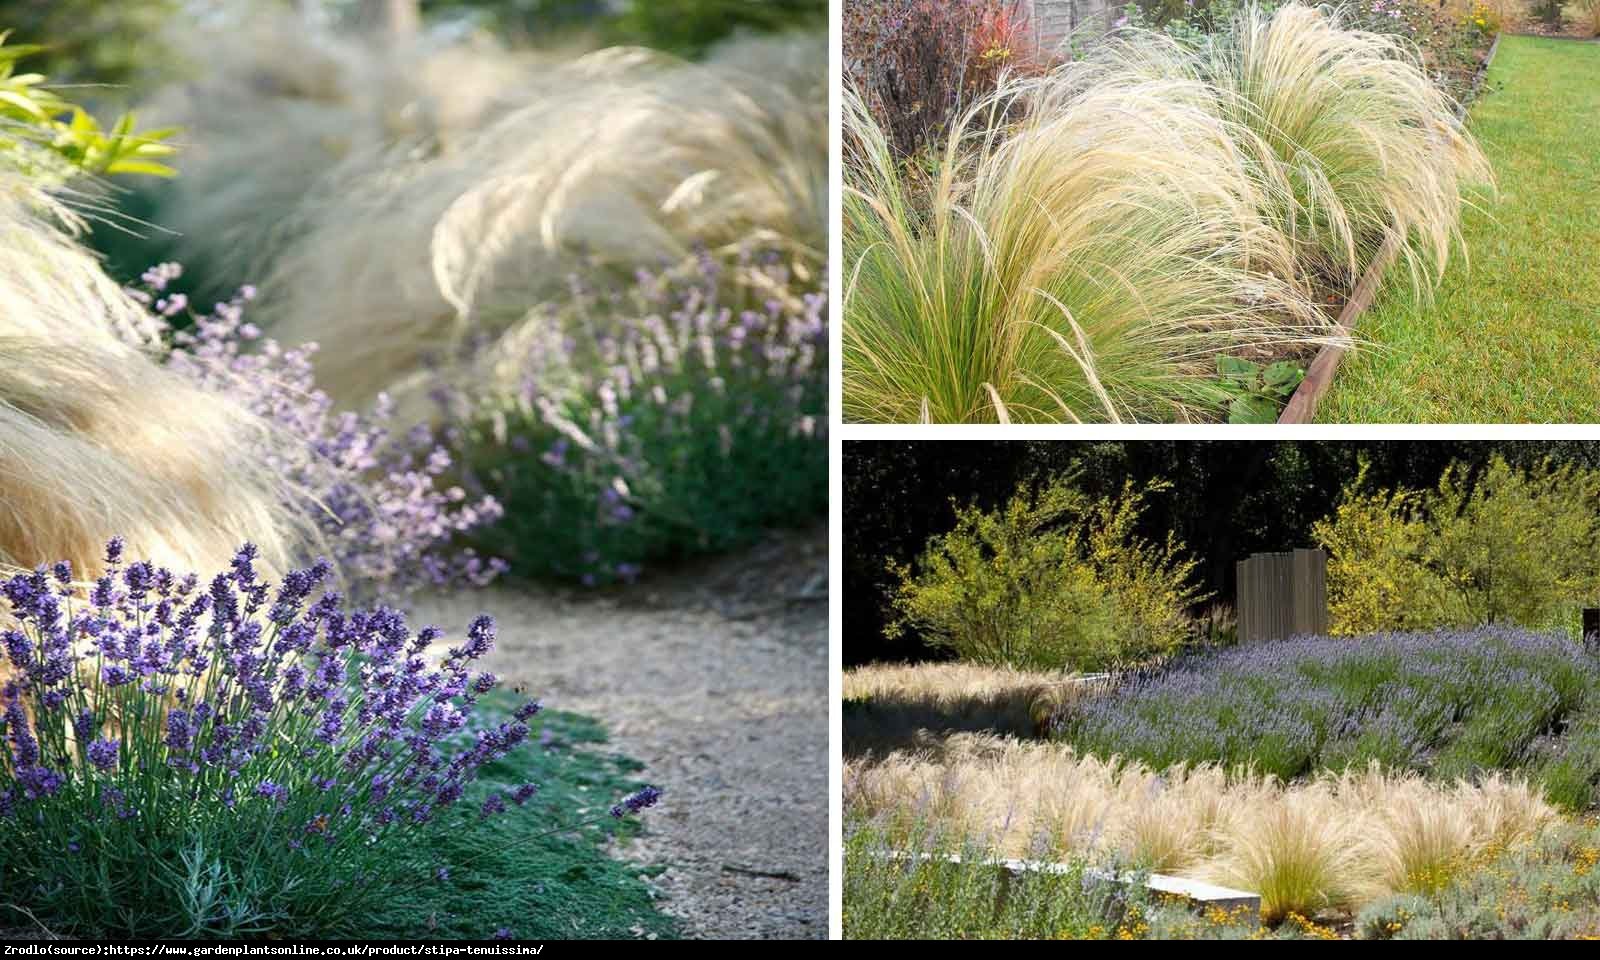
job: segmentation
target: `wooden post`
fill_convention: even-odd
[[[1237,594],[1236,609],[1240,642],[1283,639],[1296,635],[1325,633],[1328,625],[1326,590],[1326,553],[1319,549],[1297,549],[1293,551],[1257,554],[1236,563]]]

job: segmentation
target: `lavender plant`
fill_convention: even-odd
[[[1532,765],[1537,779],[1552,802],[1570,810],[1583,811],[1600,805],[1600,703],[1591,703],[1582,711],[1568,719],[1560,737],[1536,745],[1537,749]]]
[[[143,562],[124,563],[121,541],[112,540],[105,554],[107,571],[80,600],[67,564],[10,577],[0,589],[17,627],[0,633],[9,671],[0,692],[0,824],[7,841],[0,867],[0,889],[75,933],[144,936],[348,936],[378,904],[415,884],[442,880],[454,865],[418,862],[419,843],[434,832],[468,832],[494,817],[526,817],[539,785],[528,783],[466,803],[481,769],[508,756],[527,741],[540,704],[526,701],[501,723],[475,723],[475,709],[499,682],[476,666],[496,642],[493,621],[480,615],[436,666],[424,654],[443,637],[433,626],[412,632],[401,614],[384,606],[345,612],[340,595],[323,589],[332,568],[325,560],[285,575],[275,590],[257,575],[248,543],[208,584]],[[660,791],[648,786],[618,803],[602,820],[627,817],[656,803]],[[584,825],[550,823],[560,833]]]
[[[499,519],[504,511],[493,495],[470,496],[447,479],[453,463],[444,443],[424,424],[398,435],[392,429],[393,409],[386,396],[367,415],[334,411],[329,397],[317,388],[312,365],[316,344],[285,349],[244,318],[245,305],[255,297],[255,288],[246,285],[229,301],[215,304],[209,313],[194,312],[186,295],[167,290],[183,273],[178,263],[163,263],[146,271],[131,294],[149,308],[160,330],[174,345],[166,364],[203,388],[225,393],[278,428],[282,436],[305,439],[274,450],[271,461],[285,480],[284,488],[297,491],[306,512],[317,519],[336,568],[355,589],[383,597],[399,596],[423,586],[486,585],[506,569],[505,561],[454,545],[455,538]]]
[[[1259,770],[1289,779],[1315,770],[1378,762],[1388,767],[1425,770],[1449,777],[1523,765],[1536,736],[1559,732],[1566,720],[1594,700],[1600,665],[1566,636],[1488,625],[1469,630],[1371,635],[1355,643],[1347,638],[1300,637],[1289,641],[1250,645],[1193,657],[1129,682],[1116,695],[1093,699],[1058,719],[1058,732],[1081,748],[1103,756],[1122,755],[1161,768],[1177,762],[1251,763]]]
[[[705,255],[689,273],[639,271],[631,289],[601,293],[574,281],[570,302],[536,312],[488,353],[510,376],[484,376],[490,386],[441,390],[448,420],[468,424],[457,436],[456,454],[479,484],[498,493],[506,507],[501,522],[474,530],[473,540],[525,573],[575,578],[588,585],[635,579],[650,560],[721,550],[752,539],[768,526],[810,519],[826,505],[826,297],[822,291],[796,292],[799,283],[777,259],[748,256],[733,266],[755,307],[741,308],[727,299],[726,266]]]

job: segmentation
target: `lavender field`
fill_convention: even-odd
[[[918,477],[947,477],[949,506],[915,514],[912,536],[887,524],[862,523],[856,550],[883,560],[883,642],[844,676],[845,936],[902,939],[1586,939],[1600,932],[1600,644],[1579,626],[1600,577],[1580,544],[1600,522],[1594,448],[1371,443],[1093,441],[1077,443],[863,444],[848,462],[846,515],[872,517],[877,498],[915,504]],[[1327,616],[1327,634],[1295,633],[1287,614],[1242,625],[1233,610],[1265,605],[1254,580],[1252,525],[1272,544],[1312,541],[1295,558],[1326,565],[1326,575],[1293,582]],[[1179,895],[1173,889],[1198,882],[1223,890]],[[1155,629],[1176,631],[1167,645],[1148,641]]]
[[[1385,768],[1428,772],[1444,780],[1549,763],[1560,742],[1572,762],[1582,763],[1589,779],[1600,777],[1600,743],[1563,741],[1563,737],[1600,724],[1600,662],[1580,644],[1563,635],[1500,626],[1472,630],[1314,638],[1240,647],[1192,659],[1123,684],[1115,693],[1055,717],[1056,736],[1084,752],[1135,759],[1162,768],[1179,762],[1243,766],[1287,780],[1324,770],[1362,769],[1375,762]],[[1589,807],[1592,797],[1581,797],[1578,809]]]

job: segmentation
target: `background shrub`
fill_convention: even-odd
[[[563,32],[597,36],[605,43],[641,45],[694,57],[719,40],[738,32],[769,32],[792,28],[818,28],[826,26],[827,0],[624,0],[615,3],[602,0],[421,0],[422,13],[435,17],[465,16],[469,20],[517,38],[542,39]],[[336,0],[348,7],[356,0]]]
[[[1542,463],[1518,470],[1497,455],[1479,472],[1458,465],[1446,470],[1433,491],[1364,490],[1364,472],[1348,485],[1333,516],[1313,525],[1312,536],[1330,552],[1328,580],[1331,632],[1348,633],[1427,626],[1506,622],[1539,627],[1565,624],[1575,605],[1593,598],[1600,589],[1600,557],[1592,548],[1600,528],[1600,470],[1568,464]]]
[[[1022,4],[1014,0],[849,0],[844,5],[843,49],[844,73],[884,130],[897,158],[913,158],[939,145],[964,107],[991,91],[1002,72],[1032,71],[1041,61]]]
[[[1312,535],[1328,552],[1327,582],[1330,632],[1339,635],[1356,635],[1386,629],[1410,630],[1466,621],[1460,598],[1437,573],[1421,561],[1431,535],[1422,512],[1423,494],[1413,491],[1366,491],[1366,464],[1348,485],[1332,516],[1312,525]]]
[[[1024,484],[1001,509],[986,511],[974,506],[956,508],[956,525],[950,532],[931,538],[914,566],[898,566],[891,633],[914,627],[933,645],[948,649],[964,660],[1023,668],[1098,670],[1173,653],[1191,636],[1188,608],[1201,597],[1189,579],[1195,565],[1175,537],[1154,543],[1133,533],[1147,493],[1164,488],[1159,483],[1140,490],[1128,485],[1118,497],[1091,499],[1075,489],[1069,479],[1058,479],[1033,490]]]
[[[147,83],[162,77],[170,67],[170,51],[159,37],[163,28],[183,5],[178,0],[0,0],[0,25],[16,30],[19,36],[33,42],[48,42],[41,68],[65,82],[108,85],[94,92],[98,97],[117,97],[116,87]]]
[[[1546,28],[1559,28],[1563,22],[1562,0],[1533,0],[1529,7],[1531,14],[1541,22]]]

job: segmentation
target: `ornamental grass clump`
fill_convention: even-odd
[[[317,344],[284,348],[245,319],[245,307],[256,295],[251,286],[202,315],[190,309],[186,295],[168,290],[182,269],[171,262],[147,270],[129,294],[150,309],[152,322],[173,346],[164,366],[197,388],[228,397],[272,427],[282,440],[263,453],[282,482],[289,505],[315,523],[336,570],[352,590],[393,600],[422,587],[485,586],[506,569],[505,561],[456,544],[460,537],[502,518],[502,505],[490,494],[471,497],[448,477],[453,464],[444,438],[424,424],[399,433],[393,426],[393,409],[384,396],[365,414],[335,411],[332,399],[318,387],[311,364]],[[178,316],[185,317],[182,330],[172,326]]]
[[[169,567],[190,569],[226,563],[241,536],[259,545],[262,564],[278,571],[315,548],[316,527],[288,506],[293,496],[268,462],[286,439],[229,395],[205,391],[154,360],[158,334],[146,310],[115,283],[77,240],[83,221],[33,182],[0,173],[0,324],[0,542],[0,568],[23,568],[66,558],[81,577],[97,574],[105,539],[121,533],[139,553]]]
[[[540,73],[487,121],[460,136],[449,149],[355,155],[312,182],[265,257],[261,324],[284,342],[319,341],[319,382],[342,404],[362,404],[386,389],[398,397],[403,414],[426,414],[405,402],[425,393],[428,378],[417,374],[429,357],[454,358],[477,340],[498,338],[542,304],[566,300],[574,273],[602,291],[627,289],[637,266],[693,272],[701,252],[721,260],[726,294],[762,277],[741,275],[739,254],[748,249],[778,251],[798,280],[819,287],[825,263],[827,212],[825,44],[819,36],[733,40],[694,64],[635,47],[601,50]]]
[[[527,702],[501,724],[474,725],[474,708],[498,681],[474,666],[494,647],[494,622],[479,616],[438,664],[425,655],[443,635],[434,627],[412,632],[399,612],[381,607],[344,612],[339,594],[321,591],[332,570],[325,561],[285,574],[276,589],[256,575],[254,546],[239,547],[228,569],[205,583],[144,561],[124,562],[122,541],[112,540],[103,557],[106,570],[82,596],[67,563],[12,576],[0,588],[16,627],[0,634],[11,675],[0,690],[0,821],[7,837],[0,886],[51,929],[84,936],[350,937],[385,898],[469,864],[421,863],[415,852],[429,831],[468,831],[484,817],[520,816],[539,788],[534,783],[463,805],[479,768],[510,754],[527,740],[539,703]],[[652,805],[660,792],[647,787],[610,811],[618,818]],[[582,826],[555,822],[553,832]]]
[[[1218,115],[1208,89],[1197,80],[1119,74],[1095,62],[1068,65],[1041,78],[1008,82],[959,116],[940,150],[933,175],[911,177],[858,93],[846,90],[845,103],[843,403],[846,420],[888,422],[994,422],[1171,420],[1212,417],[1229,400],[1216,378],[1216,355],[1252,348],[1303,347],[1326,335],[1312,306],[1293,281],[1292,252],[1262,212],[1271,208],[1230,123]]]
[[[724,549],[751,540],[768,527],[808,522],[826,506],[827,321],[825,293],[793,278],[783,262],[748,256],[736,270],[761,281],[747,296],[726,295],[725,267],[706,255],[689,274],[640,272],[626,291],[597,291],[576,282],[566,305],[534,311],[498,341],[478,349],[469,372],[444,395],[448,419],[465,424],[455,454],[466,472],[503,502],[505,518],[472,534],[488,553],[506,557],[519,573],[573,578],[589,584],[631,580],[651,561]]]
[[[1343,13],[1293,3],[1271,12],[1253,4],[1239,11],[1230,27],[1205,41],[1175,71],[1200,77],[1215,90],[1219,110],[1234,130],[1248,133],[1240,143],[1275,204],[1269,213],[1294,250],[1295,263],[1302,276],[1330,291],[1347,292],[1388,242],[1396,246],[1399,267],[1416,290],[1425,291],[1441,277],[1453,247],[1461,245],[1459,222],[1467,187],[1492,183],[1493,170],[1456,113],[1456,103],[1426,74],[1415,48],[1395,36],[1349,29]]]
[[[272,250],[291,236],[285,218],[320,176],[346,163],[376,176],[390,154],[446,152],[462,136],[527,92],[540,57],[508,51],[482,30],[448,42],[393,43],[368,31],[338,29],[312,14],[298,15],[280,5],[229,3],[203,17],[173,18],[166,30],[148,40],[169,44],[182,71],[142,99],[140,113],[184,130],[183,176],[133,195],[129,205],[154,227],[138,231],[141,236],[107,234],[103,239],[121,268],[131,270],[158,259],[173,259],[190,266],[188,292],[207,301],[226,297],[239,276],[262,276]]]
[[[1528,781],[1494,774],[1474,782],[1441,783],[1412,772],[1387,772],[1375,765],[1288,782],[1241,767],[1181,763],[1164,769],[1117,757],[1101,758],[1062,744],[958,733],[934,746],[845,761],[842,794],[846,816],[874,816],[899,844],[916,844],[920,826],[931,826],[951,835],[981,838],[994,855],[1060,862],[1082,860],[1099,867],[1129,866],[1260,892],[1264,916],[1275,922],[1294,912],[1307,917],[1330,907],[1347,909],[1401,891],[1434,890],[1479,860],[1534,836],[1559,818]]]

